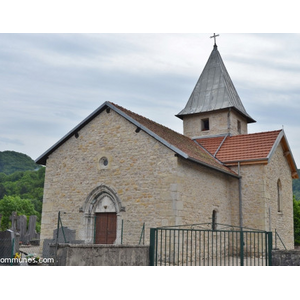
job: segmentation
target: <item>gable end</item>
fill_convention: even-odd
[[[269,162],[276,150],[279,145],[280,144],[281,144],[284,154],[285,158],[286,158],[289,165],[291,171],[291,175],[293,179],[298,179],[299,177],[297,170],[297,168],[293,155],[286,136],[284,130],[282,130],[278,136],[267,158],[268,158],[268,162]]]

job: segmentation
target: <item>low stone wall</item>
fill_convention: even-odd
[[[300,251],[298,250],[273,250],[272,253],[272,262],[273,266],[300,266]]]
[[[117,245],[100,245],[92,244],[94,245],[80,244],[58,244],[56,259],[56,265],[63,266],[149,266],[149,246],[139,246]],[[50,256],[55,258],[56,246],[55,244],[50,244]]]

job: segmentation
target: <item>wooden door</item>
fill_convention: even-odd
[[[116,213],[98,213],[96,214],[95,227],[95,244],[112,244],[115,242],[116,238],[117,221],[117,217]]]

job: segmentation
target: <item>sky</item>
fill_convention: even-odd
[[[182,133],[182,121],[174,116],[184,108],[213,48],[212,33],[93,33],[89,34],[79,33],[0,33],[0,151],[10,150],[25,153],[35,160],[86,117],[106,101],[111,101],[168,127]],[[247,112],[257,123],[248,125],[249,133],[276,130],[284,128],[297,165],[300,166],[300,141],[299,137],[300,119],[300,34],[284,34],[218,33],[217,44],[222,58]]]
[[[0,2],[0,151],[12,150],[24,153],[36,159],[86,117],[106,101],[111,101],[182,133],[182,121],[174,116],[185,106],[213,48],[213,40],[209,38],[215,32],[220,35],[217,40],[218,48],[232,80],[247,111],[257,122],[248,126],[250,133],[284,128],[298,168],[300,164],[299,118],[300,66],[299,4],[294,0],[278,1],[253,1],[150,0],[113,0],[107,1],[97,0],[44,0],[16,0]],[[199,275],[202,288],[208,286],[209,293],[214,288],[214,296],[223,296],[227,291],[234,294],[230,281],[235,274],[232,270],[218,268],[221,283],[227,283],[217,290],[211,277],[216,275],[215,270],[206,270],[202,277],[198,270],[192,278],[190,269],[182,277],[182,268],[178,277],[174,270],[151,273],[147,268],[147,273],[155,276],[158,287],[165,288],[170,298],[170,289],[166,289],[166,279],[172,278],[171,284],[190,288],[179,290],[175,288],[172,297],[186,297],[188,292],[192,296],[199,292]],[[297,276],[290,276],[292,270],[288,269],[287,276],[265,269],[254,273],[239,269],[239,276],[234,277],[235,283],[238,279],[244,284],[255,275],[256,283],[265,285],[267,278],[282,285],[283,278],[287,279],[287,288],[273,289],[274,295],[286,296],[291,287],[296,285]],[[132,276],[127,275],[128,269],[119,269],[111,275],[121,274],[118,291],[122,297],[127,290],[133,297]],[[148,281],[139,273],[139,286],[149,290]],[[44,276],[35,277],[36,287],[44,287]],[[81,274],[72,278],[72,285],[82,284]],[[81,289],[85,296],[92,293],[94,289]],[[140,298],[140,289],[137,289],[133,298]],[[270,289],[256,288],[266,292],[270,297]],[[14,281],[8,280],[7,284],[14,288]],[[62,277],[61,283],[65,285],[66,277]],[[70,289],[61,289],[66,291],[70,297]],[[191,285],[191,279],[198,281]],[[107,277],[108,268],[103,274]],[[254,297],[257,291],[252,288]],[[82,291],[75,289],[77,295]],[[110,293],[112,287],[106,289]]]
[[[220,35],[217,39],[218,49],[247,112],[257,123],[248,125],[249,133],[273,130],[284,128],[297,165],[300,166],[300,141],[298,137],[299,125],[298,121],[300,86],[300,39],[297,9],[292,9],[297,1],[286,0],[284,5],[273,1],[259,1],[243,2],[232,0],[206,3],[193,0],[179,1],[146,1],[126,0],[97,1],[91,0],[82,1],[72,0],[43,2],[35,0],[21,1],[17,0],[0,4],[0,151],[11,150],[24,153],[36,159],[98,107],[106,101],[113,102],[182,133],[182,121],[174,116],[184,108],[213,48],[212,30]]]

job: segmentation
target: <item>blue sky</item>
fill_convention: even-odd
[[[210,37],[212,33],[171,34],[159,33],[87,34],[1,33],[0,38],[0,99],[1,103],[0,120],[0,151],[11,150],[25,153],[34,159],[39,156],[105,101],[111,101],[182,133],[182,121],[174,116],[184,107],[205,64],[212,50],[213,41]],[[250,133],[284,128],[298,166],[300,162],[300,142],[298,137],[300,104],[299,98],[300,94],[300,34],[233,34],[219,33],[217,40],[218,48],[229,73],[247,111],[258,123],[248,125]]]

